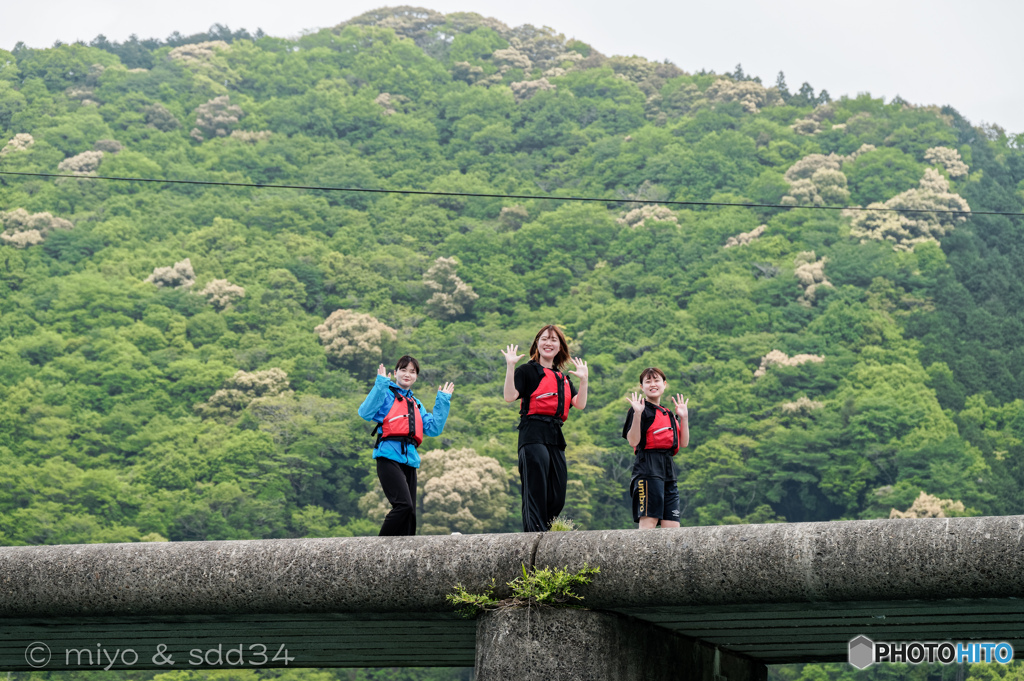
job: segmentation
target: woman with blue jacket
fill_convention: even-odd
[[[378,436],[373,452],[378,478],[392,509],[386,517],[378,535],[383,536],[415,535],[417,476],[420,460],[416,447],[421,444],[424,436],[439,436],[443,430],[449,411],[454,385],[450,381],[439,388],[432,413],[428,412],[414,395],[411,388],[417,379],[421,367],[413,357],[406,355],[397,361],[393,381],[382,363],[379,367],[374,385],[358,410],[359,417],[377,424],[373,431]]]

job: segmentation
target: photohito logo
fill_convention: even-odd
[[[33,642],[26,647],[25,654],[25,658],[27,663],[30,667],[38,669],[46,666],[49,662],[51,658],[51,653],[49,647],[44,642]]]
[[[874,642],[865,636],[861,635],[849,641],[848,660],[851,665],[862,670],[874,663],[887,662],[916,664],[938,662],[942,664],[963,663],[997,662],[1005,665],[1013,660],[1014,652],[1012,646],[1005,642],[966,643],[945,641],[941,642],[898,642],[892,643]]]

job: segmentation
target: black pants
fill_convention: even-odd
[[[565,503],[567,480],[567,467],[564,451],[552,445],[538,444],[525,444],[518,449],[518,460],[522,491],[522,515],[524,532],[540,532],[547,531],[552,519],[560,514]]]
[[[378,536],[413,536],[416,531],[416,515],[417,469],[380,456],[376,461],[377,474],[383,490],[392,508],[385,518]]]

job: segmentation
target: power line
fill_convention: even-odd
[[[907,209],[893,208],[772,204],[701,201],[683,201],[565,196],[473,193],[418,190],[381,189],[346,187],[330,187],[310,185],[265,184],[216,181],[160,179],[64,174],[35,173],[11,171],[0,171],[0,175],[134,182],[235,187],[263,189],[290,189],[316,191],[432,196],[451,197],[535,200],[547,200],[569,202],[621,203],[711,207],[728,207],[786,209],[845,210],[867,212],[914,213],[935,213],[965,216],[988,215],[1022,217],[1024,212],[986,211],[968,211],[944,209]]]

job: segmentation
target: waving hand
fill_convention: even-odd
[[[567,372],[578,377],[582,381],[588,379],[589,371],[587,363],[579,358],[573,357],[570,361],[575,365],[575,369]]]
[[[517,362],[525,356],[518,354],[518,345],[509,344],[502,354],[506,362],[506,373],[503,388],[503,397],[505,401],[510,403],[519,398],[519,394],[515,387],[514,380],[515,366]]]
[[[683,396],[680,394],[675,395],[677,396],[671,398],[677,414],[681,420],[686,420],[688,417],[688,398],[684,400]]]
[[[504,357],[508,365],[513,365],[526,356],[518,354],[518,345],[513,345],[511,344],[501,353]]]

